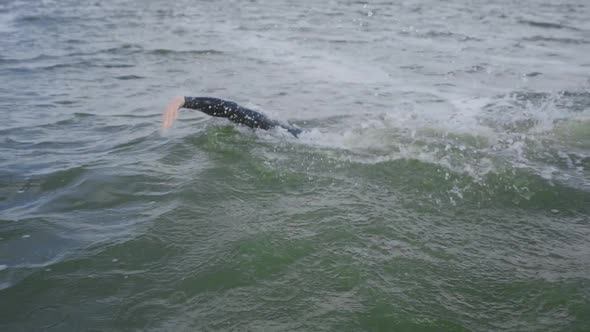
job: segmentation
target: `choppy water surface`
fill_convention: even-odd
[[[584,0],[560,1],[328,1],[10,1],[0,2],[0,329],[4,331],[105,329],[120,330],[459,331],[590,331],[590,5]],[[186,110],[172,131],[161,134],[161,112],[169,98],[178,94],[228,98],[308,129],[298,140],[281,131],[259,132]]]

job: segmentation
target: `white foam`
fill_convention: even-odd
[[[528,169],[549,180],[553,180],[564,172],[553,165],[530,159],[530,149],[543,149],[544,140],[553,135],[557,125],[564,121],[574,122],[590,118],[590,108],[576,112],[557,106],[559,101],[568,97],[558,93],[544,94],[509,93],[502,97],[496,88],[486,95],[477,90],[477,94],[464,89],[463,96],[452,89],[440,89],[427,82],[404,82],[405,77],[397,77],[373,63],[333,50],[329,52],[298,42],[275,40],[260,34],[241,37],[236,47],[245,49],[250,56],[284,64],[286,74],[295,75],[297,80],[314,83],[325,82],[331,86],[342,84],[351,84],[368,87],[378,87],[376,91],[368,89],[366,104],[359,103],[358,109],[346,104],[341,119],[327,127],[310,129],[304,132],[296,142],[322,149],[333,149],[343,151],[338,157],[344,160],[365,163],[377,163],[401,159],[414,159],[439,165],[478,178],[496,169],[498,165]],[[293,116],[270,113],[272,118],[292,118]],[[323,123],[314,110],[307,115],[316,117],[314,122]],[[331,116],[330,111],[321,111],[320,116]],[[572,165],[580,173],[579,165]],[[297,118],[305,112],[298,111]],[[502,89],[503,93],[511,89]]]
[[[439,109],[395,108],[388,112],[373,113],[368,110],[355,116],[345,117],[327,127],[306,130],[295,143],[302,144],[322,149],[331,149],[341,151],[337,156],[341,161],[364,163],[379,163],[404,159],[413,159],[442,166],[456,172],[467,174],[478,179],[501,166],[526,169],[550,181],[565,179],[571,182],[572,175],[580,178],[580,174],[568,174],[562,167],[547,161],[532,159],[538,152],[531,154],[531,150],[547,149],[546,144],[547,139],[555,140],[556,124],[563,119],[575,123],[590,116],[590,109],[583,112],[572,112],[556,106],[557,97],[548,99],[541,106],[529,104],[520,109],[513,105],[509,113],[489,111],[485,106],[491,102],[490,98],[474,99],[461,99],[457,96],[447,98],[448,103]],[[571,171],[579,173],[583,171],[571,156],[574,152],[560,141],[562,151],[556,153]],[[513,97],[506,97],[505,100],[496,101],[496,105],[510,104]],[[518,122],[524,119],[529,119],[522,126]],[[491,122],[484,121],[491,118]]]

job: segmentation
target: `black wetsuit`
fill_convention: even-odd
[[[258,128],[266,130],[278,127],[283,128],[296,137],[302,132],[302,130],[267,118],[266,116],[258,112],[242,107],[235,103],[216,98],[202,97],[185,97],[185,104],[181,107],[201,111],[211,116],[228,118],[231,121],[236,123],[245,125],[252,128]]]

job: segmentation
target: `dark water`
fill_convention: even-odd
[[[590,327],[590,7],[586,0],[552,1],[302,1],[1,1],[0,5],[0,331],[156,330],[161,331],[233,330],[252,331],[589,331]],[[170,133],[161,133],[161,111],[173,95],[206,95],[231,99],[308,130],[299,140],[279,131],[258,132],[186,110]]]

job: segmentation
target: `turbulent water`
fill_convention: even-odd
[[[403,1],[144,1],[4,0],[0,7],[0,331],[158,330],[331,331],[590,331],[590,4],[583,0],[548,1],[464,0],[441,2],[431,0]],[[255,131],[184,109],[173,129],[163,134],[161,112],[174,95],[211,96],[229,99],[305,129],[299,140],[281,131]]]

